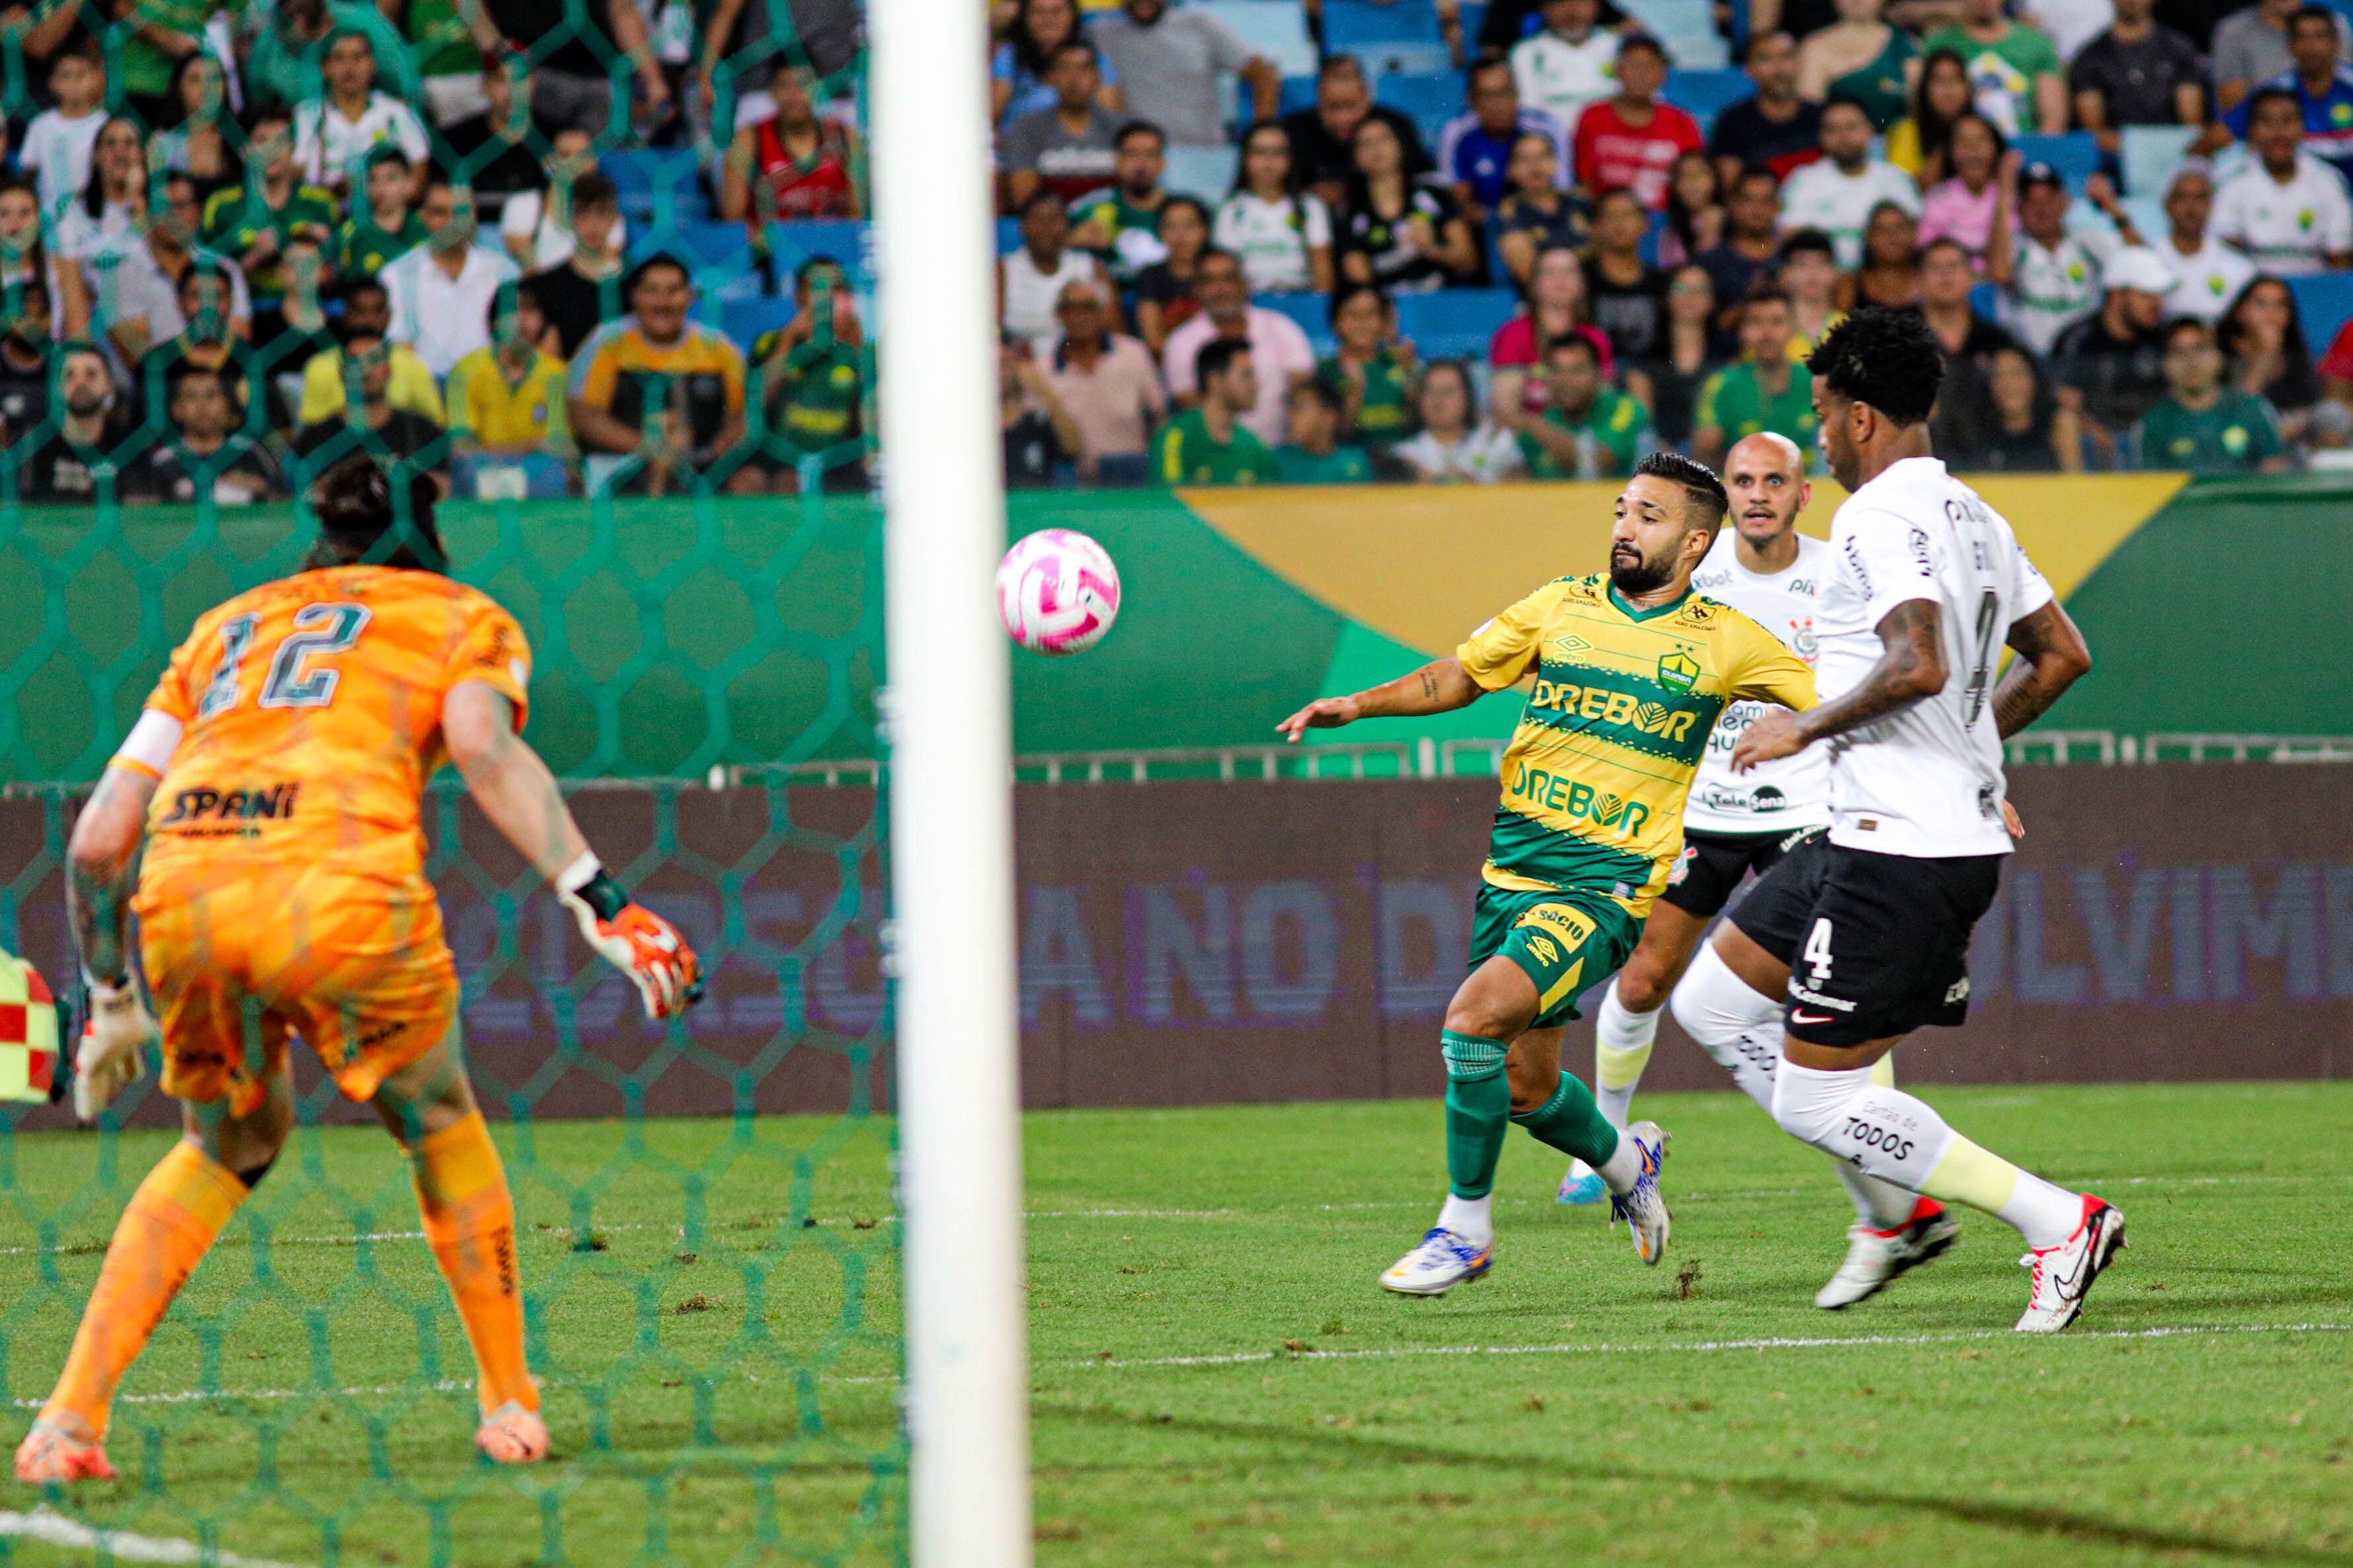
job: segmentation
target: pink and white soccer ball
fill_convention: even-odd
[[[1031,533],[1015,543],[1003,558],[996,577],[1002,622],[1008,635],[1022,647],[1046,656],[1067,656],[1091,648],[1111,630],[1120,608],[1121,586],[1116,566],[1103,547],[1084,533],[1064,529],[1047,529]]]

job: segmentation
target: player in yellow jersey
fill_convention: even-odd
[[[1611,975],[1632,952],[1647,912],[1681,850],[1683,801],[1719,714],[1743,698],[1807,710],[1815,700],[1811,671],[1765,627],[1689,587],[1729,508],[1725,488],[1706,467],[1669,452],[1644,458],[1617,502],[1609,573],[1551,582],[1475,631],[1455,654],[1379,688],[1310,704],[1279,726],[1289,737],[1364,718],[1445,712],[1533,676],[1529,701],[1503,761],[1503,791],[1478,900],[1469,975],[1450,1004],[1443,1032],[1450,1194],[1434,1227],[1379,1282],[1399,1294],[1433,1295],[1482,1276],[1493,1265],[1492,1187],[1507,1123],[1516,1121],[1540,1141],[1585,1161],[1602,1176],[1645,1264],[1662,1258],[1671,1222],[1657,1184],[1666,1137],[1651,1121],[1615,1129],[1579,1080],[1561,1069],[1561,1031],[1582,992]]]
[[[294,1121],[288,1039],[298,1035],[350,1099],[368,1102],[408,1152],[428,1244],[455,1299],[478,1364],[480,1448],[501,1463],[543,1458],[549,1440],[525,1361],[512,1204],[498,1156],[462,1068],[455,966],[423,862],[421,791],[444,761],[455,763],[483,814],[555,888],[596,952],[632,977],[652,1018],[678,1013],[702,994],[698,959],[668,922],[628,900],[590,852],[544,763],[519,738],[527,712],[531,652],[515,620],[486,595],[447,578],[427,484],[399,504],[374,459],[357,454],[333,466],[311,489],[322,534],[305,571],[239,595],[197,620],[76,824],[69,848],[69,899],[90,994],[91,1019],[77,1057],[76,1106],[87,1121],[133,1082],[158,1028],[130,974],[126,913],[139,913],[142,966],[159,1015],[164,1089],[183,1100],[185,1135],[135,1192],[119,1225],[59,1382],[16,1454],[17,1479],[34,1484],[113,1477],[102,1446],[119,1382],[232,1214],[271,1167]],[[129,878],[144,839],[135,898]]]

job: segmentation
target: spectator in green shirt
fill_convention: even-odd
[[[1163,184],[1166,166],[1166,135],[1157,126],[1141,121],[1123,124],[1114,140],[1113,186],[1074,204],[1071,245],[1103,254],[1114,282],[1126,289],[1145,268],[1166,259],[1167,250],[1157,237],[1161,215],[1170,197]]]
[[[1593,343],[1580,335],[1553,341],[1545,353],[1551,403],[1541,418],[1515,410],[1498,410],[1498,417],[1514,423],[1525,466],[1534,478],[1588,479],[1629,475],[1641,458],[1658,446],[1650,417],[1636,400],[1604,384]]]
[[[413,171],[404,152],[396,145],[384,144],[371,152],[365,163],[364,195],[340,230],[336,265],[339,275],[345,279],[376,274],[392,259],[423,243],[427,236],[421,220],[412,209]]]
[[[2165,331],[2164,372],[2169,395],[2153,406],[2134,429],[2131,448],[2141,469],[2184,470],[2199,476],[2288,471],[2294,467],[2272,405],[2263,396],[2222,384],[2223,362],[2211,326],[2193,318],[2177,319]]]
[[[1343,413],[1341,399],[1323,382],[1311,380],[1293,386],[1287,401],[1287,442],[1273,453],[1277,479],[1286,483],[1332,484],[1368,482],[1373,477],[1370,456],[1361,447],[1339,445],[1338,438]]]
[[[336,202],[329,191],[297,181],[290,110],[266,104],[248,116],[248,180],[244,187],[216,192],[203,209],[201,234],[206,247],[236,258],[245,274],[254,308],[254,339],[268,343],[282,327],[285,296],[297,273],[318,270],[330,249],[341,219]]]
[[[1314,378],[1342,401],[1341,436],[1382,453],[1418,432],[1412,395],[1419,366],[1415,345],[1398,337],[1393,302],[1375,285],[1343,283],[1334,293],[1329,314],[1336,340],[1335,353],[1316,362]]]
[[[1777,289],[1751,294],[1745,306],[1740,330],[1744,358],[1709,376],[1702,386],[1696,405],[1691,453],[1698,461],[1717,468],[1736,441],[1762,431],[1778,434],[1796,443],[1802,452],[1813,453],[1818,419],[1811,403],[1810,372],[1788,354],[1795,326],[1789,296]]]
[[[1201,346],[1195,360],[1199,401],[1165,426],[1153,444],[1153,472],[1159,482],[1169,485],[1243,485],[1271,481],[1276,478],[1274,458],[1261,440],[1238,421],[1257,404],[1258,384],[1250,347],[1245,340],[1212,338]]]
[[[2065,132],[2069,118],[2063,61],[2052,37],[2036,27],[2007,19],[2002,0],[1963,0],[1961,21],[1931,33],[1920,45],[1924,56],[1947,48],[1962,57],[1974,91],[1976,109],[2006,134]]]

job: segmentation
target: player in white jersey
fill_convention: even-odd
[[[2000,742],[2038,718],[2091,664],[2081,636],[2003,520],[1933,458],[1926,423],[1944,374],[1942,351],[1920,317],[1873,308],[1855,311],[1827,336],[1810,360],[1822,452],[1850,497],[1832,521],[1832,568],[1816,603],[1817,678],[1824,701],[1805,715],[1768,710],[1751,723],[1732,753],[1736,773],[1828,742],[1834,812],[1828,834],[1783,858],[1720,926],[1678,990],[1677,1019],[1714,1052],[1741,1035],[1782,1035],[1772,1109],[1782,1129],[1885,1183],[1994,1214],[2024,1235],[2032,1285],[2020,1331],[2052,1332],[2073,1322],[2092,1283],[2124,1242],[2123,1215],[2098,1196],[2060,1189],[1960,1136],[1924,1100],[1873,1079],[1872,1069],[1899,1038],[1925,1024],[1958,1025],[1967,1012],[1968,939],[1994,896],[2015,823],[2007,806]],[[2005,643],[2019,658],[1996,679]]]
[[[1712,733],[1683,814],[1683,848],[1631,956],[1600,1003],[1595,1039],[1597,1100],[1604,1114],[1622,1130],[1655,1040],[1661,1014],[1688,967],[1705,931],[1750,873],[1761,877],[1788,852],[1819,834],[1831,819],[1827,752],[1814,748],[1736,775],[1729,762],[1738,739],[1768,705],[1744,700],[1728,707]],[[1814,661],[1816,601],[1831,566],[1829,544],[1797,532],[1796,519],[1810,500],[1802,449],[1785,436],[1767,432],[1748,437],[1734,447],[1725,467],[1733,521],[1694,574],[1694,585],[1762,624],[1810,666]],[[1816,1298],[1817,1305],[1836,1310],[1875,1293],[1895,1277],[1950,1247],[1958,1229],[1941,1205],[1835,1162],[1856,1210],[1847,1259]],[[1779,1045],[1778,1023],[1761,1038],[1748,1033],[1708,1041],[1708,1047],[1744,1091],[1770,1115]],[[1604,1194],[1600,1180],[1581,1163],[1573,1163],[1559,1189],[1562,1203],[1595,1203]],[[1891,1058],[1874,1068],[1883,1082],[1893,1082]]]

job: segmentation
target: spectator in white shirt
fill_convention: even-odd
[[[2343,178],[2322,161],[2303,151],[2304,112],[2294,89],[2267,85],[2251,96],[2247,142],[2255,162],[2225,183],[2216,196],[2211,232],[2219,238],[2246,254],[2261,270],[2282,278],[2353,268],[2353,209]]]
[[[2061,331],[2100,309],[2106,294],[2105,269],[2121,247],[2116,238],[2096,231],[2070,232],[2065,219],[2072,201],[2063,181],[2049,164],[2037,162],[2018,174],[2017,233],[2014,246],[2006,250],[1998,242],[1988,253],[1988,277],[2001,291],[2000,321],[2039,356],[2050,354]],[[2137,234],[2125,234],[2125,244],[2137,244]]]
[[[103,105],[106,85],[102,51],[96,39],[87,39],[61,55],[51,68],[48,81],[58,105],[35,116],[27,126],[19,153],[19,166],[35,180],[44,215],[54,220],[88,183],[94,144],[106,121]]]
[[[1780,226],[1783,233],[1815,228],[1831,237],[1840,268],[1852,271],[1862,263],[1863,233],[1872,212],[1883,203],[1892,203],[1916,219],[1922,215],[1922,201],[1913,178],[1886,161],[1870,157],[1872,125],[1863,106],[1851,99],[1838,98],[1824,107],[1820,135],[1823,158],[1792,172],[1781,188]]]
[[[420,175],[428,168],[430,149],[425,131],[414,110],[401,100],[375,89],[379,67],[366,34],[343,29],[332,36],[324,57],[322,74],[326,91],[321,98],[306,100],[296,110],[296,157],[301,178],[340,193],[353,184],[363,184],[365,156],[378,144],[387,142],[399,146]]]
[[[586,131],[567,128],[553,136],[546,163],[547,190],[522,190],[509,196],[500,214],[501,240],[508,253],[526,273],[541,272],[565,263],[575,250],[575,237],[571,219],[571,189],[574,179],[596,168],[593,142]],[[625,251],[628,239],[626,219],[616,219],[614,244]]]
[[[1292,385],[1314,374],[1314,354],[1303,330],[1286,315],[1251,305],[1240,260],[1229,253],[1212,248],[1203,252],[1196,266],[1194,283],[1201,311],[1170,333],[1163,353],[1164,374],[1169,393],[1183,405],[1191,406],[1198,394],[1195,360],[1202,345],[1215,337],[1247,341],[1257,374],[1257,401],[1240,423],[1271,447],[1280,445],[1287,437],[1287,402]]]
[[[1214,245],[1239,257],[1251,292],[1330,292],[1334,279],[1331,216],[1319,198],[1298,189],[1289,136],[1276,121],[1261,121],[1244,138],[1240,165],[1233,192],[1218,209],[1213,228]]]
[[[444,174],[431,172],[418,216],[428,236],[427,242],[394,259],[382,270],[391,311],[390,340],[411,347],[437,378],[446,378],[459,358],[490,343],[490,306],[501,284],[519,279],[519,270],[507,256],[480,245],[470,189],[452,185]]]
[[[1464,366],[1455,361],[1438,361],[1425,370],[1418,401],[1421,433],[1393,448],[1393,455],[1424,482],[1496,482],[1524,475],[1525,460],[1513,433],[1492,422],[1479,420],[1474,391]]]
[[[1618,35],[1599,28],[1599,0],[1546,0],[1541,9],[1545,27],[1514,46],[1509,57],[1521,106],[1548,112],[1562,127],[1573,127],[1585,107],[1615,94]]]
[[[2219,321],[2257,270],[2249,259],[2213,237],[2209,227],[2216,193],[2210,166],[2202,160],[2191,158],[2178,166],[2167,188],[2163,205],[2171,230],[2161,252],[2178,281],[2164,303],[2167,317],[2190,316],[2211,324]]]
[[[1023,205],[1021,218],[1022,244],[998,262],[999,324],[1005,331],[1030,342],[1039,357],[1050,352],[1060,326],[1056,308],[1064,289],[1074,281],[1093,288],[1109,307],[1117,296],[1102,260],[1068,244],[1071,226],[1067,207],[1052,191],[1040,188]]]

